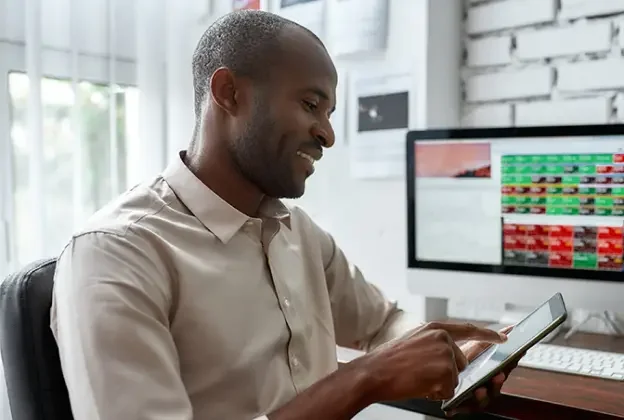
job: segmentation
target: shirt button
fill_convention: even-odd
[[[300,363],[297,357],[293,356],[292,358],[291,356],[291,362],[292,366],[296,368],[298,367]]]
[[[286,308],[289,308],[290,306],[290,302],[288,298],[284,298],[283,303]]]

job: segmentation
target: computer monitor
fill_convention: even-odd
[[[407,136],[407,169],[408,287],[412,293],[428,297],[491,300],[500,302],[534,305],[560,291],[570,306],[583,309],[624,311],[624,125],[601,125],[597,126],[568,126],[422,130],[409,132]]]

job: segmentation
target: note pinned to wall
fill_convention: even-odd
[[[350,75],[349,98],[348,102],[349,110],[348,122],[349,126],[349,154],[351,177],[362,179],[395,179],[405,176],[405,148],[406,136],[410,123],[410,116],[415,114],[409,110],[410,97],[412,93],[413,77],[406,71],[377,71]]]
[[[320,38],[323,39],[325,35],[325,16],[326,0],[279,0],[280,5],[278,14],[299,24],[307,28]]]
[[[327,40],[332,55],[337,57],[366,52],[382,51],[386,48],[388,32],[389,6],[387,0],[330,0],[328,5]]]

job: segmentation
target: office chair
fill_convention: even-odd
[[[54,270],[55,272],[56,259],[47,259],[32,263],[18,272],[8,277],[0,286],[0,347],[12,420],[73,420],[68,394],[62,373],[57,346],[49,326]]]

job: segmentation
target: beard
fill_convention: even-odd
[[[271,116],[270,107],[265,105],[266,100],[260,99],[255,101],[251,120],[239,136],[229,145],[230,152],[234,161],[245,178],[258,187],[264,195],[274,198],[300,198],[303,194],[305,185],[300,185],[295,181],[293,163],[294,157],[289,157],[287,153],[283,153],[288,140],[278,134],[275,121]]]

